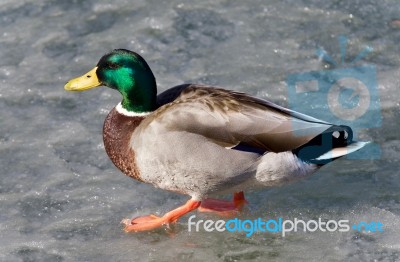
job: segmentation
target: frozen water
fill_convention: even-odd
[[[199,1],[195,4],[182,1],[121,1],[2,0],[0,4],[0,203],[0,261],[166,261],[170,260],[273,261],[301,260],[306,261],[357,261],[361,260],[400,261],[400,182],[399,165],[400,138],[399,125],[400,5],[397,0],[307,1],[237,1]],[[84,93],[67,93],[62,88],[66,81],[91,69],[103,54],[115,48],[132,49],[143,55],[155,73],[160,91],[185,82],[207,83],[242,91],[287,106],[287,89],[284,82],[287,74],[323,69],[326,65],[315,57],[316,47],[322,47],[338,61],[340,53],[337,38],[341,34],[349,37],[348,57],[353,57],[367,45],[375,50],[362,61],[377,66],[383,121],[382,127],[364,130],[360,135],[362,139],[376,141],[382,148],[382,159],[366,161],[341,159],[325,167],[314,176],[292,185],[248,194],[250,206],[244,217],[315,219],[321,217],[328,219],[348,219],[354,221],[381,221],[384,225],[384,233],[293,233],[284,238],[276,234],[258,233],[248,238],[242,233],[212,232],[188,233],[186,216],[169,234],[162,230],[150,233],[124,234],[119,223],[122,218],[153,212],[161,214],[184,202],[186,197],[159,190],[126,177],[115,168],[106,155],[102,143],[102,123],[108,111],[120,101],[119,94],[106,88],[98,88]],[[198,219],[208,217],[196,212]]]

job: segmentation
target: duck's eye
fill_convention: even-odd
[[[112,69],[116,69],[120,67],[117,63],[108,62],[106,65],[106,68]]]

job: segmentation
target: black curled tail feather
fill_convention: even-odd
[[[333,126],[323,132],[311,140],[307,143],[299,147],[292,151],[297,157],[305,162],[319,165],[323,165],[329,163],[337,158],[327,159],[316,159],[320,156],[330,151],[335,148],[341,147],[345,147],[353,142],[353,133],[351,128],[347,126],[342,125],[340,126]]]

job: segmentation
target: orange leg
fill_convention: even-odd
[[[162,225],[176,222],[180,217],[196,209],[200,206],[201,202],[190,199],[184,205],[177,208],[165,214],[164,216],[160,217],[153,215],[143,216],[132,219],[132,220],[128,219],[124,219],[121,223],[125,224],[125,229],[124,227],[125,232],[134,232],[151,230],[162,226]]]
[[[243,191],[240,192],[234,193],[233,200],[233,201],[220,200],[216,199],[206,199],[202,202],[200,208],[199,206],[199,211],[202,212],[213,212],[218,214],[222,216],[226,216],[230,217],[235,215],[242,210],[243,206],[248,203],[244,197],[244,195]]]

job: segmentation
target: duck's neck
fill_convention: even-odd
[[[118,83],[118,89],[123,97],[121,104],[124,109],[129,112],[134,112],[138,113],[149,112],[156,110],[157,90],[155,79],[151,71],[149,72],[146,71],[135,75],[135,78],[125,78]]]
[[[123,95],[123,99],[121,103],[122,108],[129,112],[138,113],[142,113],[154,111],[156,108],[156,95],[143,94],[137,93],[132,94],[132,95],[128,93],[128,94]]]
[[[135,154],[133,150],[130,146],[130,142],[133,132],[145,117],[145,113],[133,113],[124,111],[122,106],[120,104],[110,112],[106,118],[103,129],[103,139],[106,151],[109,157],[117,168],[119,168],[123,173],[136,179],[141,180],[139,171],[135,163]]]

